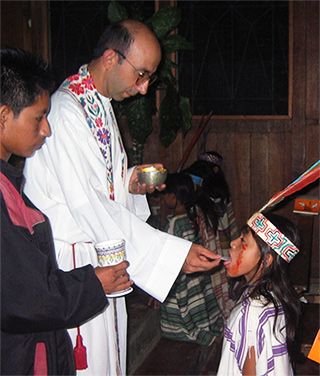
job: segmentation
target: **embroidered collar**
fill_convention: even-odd
[[[113,173],[112,156],[111,133],[110,129],[108,125],[107,117],[110,116],[112,123],[117,124],[111,107],[108,115],[93,81],[93,80],[87,68],[87,65],[83,65],[77,74],[71,76],[65,80],[60,89],[61,90],[71,93],[77,100],[80,104],[84,112],[86,119],[88,125],[99,147],[106,164],[107,174],[107,184],[110,199],[114,200],[114,184]],[[119,138],[121,147],[122,147],[121,140]]]

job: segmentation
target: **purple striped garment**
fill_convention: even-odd
[[[223,349],[217,376],[242,376],[242,372],[249,348],[253,346],[255,348],[256,368],[256,375],[276,376],[283,375],[290,376],[294,374],[289,359],[286,342],[285,318],[282,306],[279,309],[275,332],[274,334],[273,329],[275,318],[275,308],[272,303],[267,304],[262,300],[254,299],[243,297],[243,299],[239,304],[235,306],[225,327]]]

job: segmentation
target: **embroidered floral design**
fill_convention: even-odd
[[[95,88],[94,85],[92,77],[86,77],[88,78],[84,78],[82,82],[82,83],[86,89],[93,90]]]
[[[73,75],[67,78],[67,79],[69,82],[73,81],[77,81],[79,79],[80,75],[79,73],[74,75]]]
[[[79,74],[71,76],[65,80],[61,87],[61,90],[70,90],[80,103],[85,113],[87,123],[93,134],[97,142],[106,164],[107,176],[107,183],[110,200],[114,200],[113,168],[112,165],[112,153],[110,132],[108,129],[107,118],[105,110],[94,84],[93,80],[87,69],[87,65],[80,67]],[[125,154],[122,142],[118,135],[118,139],[122,156],[121,160],[122,162],[121,174],[123,178],[126,164]],[[117,124],[111,107],[108,112],[116,130],[117,130]]]
[[[70,84],[69,89],[73,92],[77,94],[82,94],[84,93],[84,89],[82,85],[78,83],[73,83],[75,84]]]
[[[85,107],[86,103],[85,104],[85,100],[82,96],[81,98],[79,98],[80,103],[82,107]]]
[[[96,126],[100,128],[101,127],[103,126],[103,122],[101,118],[99,116],[95,121]]]
[[[97,131],[97,135],[98,137],[100,142],[105,145],[109,143],[110,143],[110,139],[109,132],[105,129],[100,129]]]

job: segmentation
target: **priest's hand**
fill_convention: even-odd
[[[104,267],[95,267],[95,273],[97,277],[100,281],[102,285],[104,292],[108,294],[119,291],[124,290],[130,287],[134,283],[130,279],[129,275],[126,270],[129,265],[128,261],[123,261],[116,265]]]
[[[166,188],[165,184],[157,185],[159,186],[152,185],[140,184],[138,180],[138,173],[139,169],[140,169],[152,166],[156,167],[158,169],[162,169],[163,165],[159,163],[156,163],[152,164],[146,164],[140,165],[135,167],[134,171],[132,173],[129,183],[129,192],[132,194],[142,194],[151,193],[155,191],[156,190],[161,191]]]
[[[188,274],[196,272],[208,271],[215,267],[219,265],[221,258],[221,256],[207,249],[200,245],[193,243],[191,247],[183,265],[182,270],[184,273]]]

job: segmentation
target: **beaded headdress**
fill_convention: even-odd
[[[212,163],[221,167],[223,162],[223,157],[218,153],[214,151],[210,151],[212,152],[204,152],[199,154],[198,159],[199,160],[200,160]]]
[[[261,213],[268,208],[273,207],[285,198],[315,181],[320,178],[320,160],[319,160],[315,163],[300,176],[284,189],[276,194],[257,212],[253,214],[247,222],[248,226],[267,244],[287,262],[290,262],[295,257],[299,250],[286,236]]]

